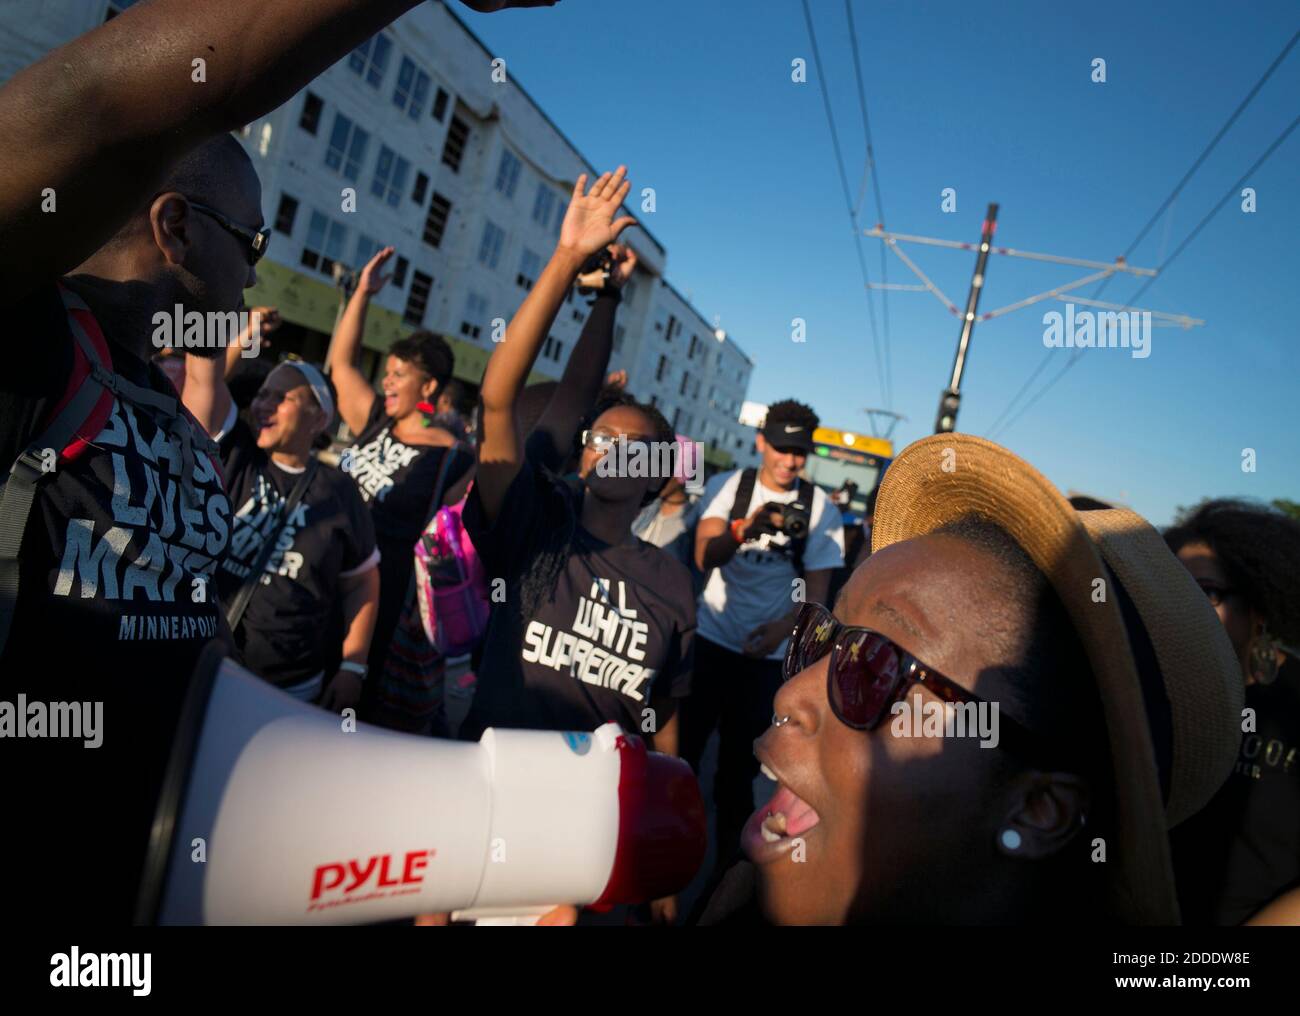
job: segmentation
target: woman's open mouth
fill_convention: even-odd
[[[802,840],[804,835],[820,823],[820,817],[814,808],[781,782],[776,774],[764,764],[762,768],[764,775],[778,783],[777,791],[768,802],[757,809],[747,822],[741,836],[742,849],[754,863],[764,863],[783,856],[793,850]]]

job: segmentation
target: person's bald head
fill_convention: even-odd
[[[233,235],[208,214],[196,210],[195,203],[210,208],[249,231],[262,228],[261,185],[250,158],[234,135],[222,134],[198,146],[176,162],[150,199],[135,211],[115,236],[83,265],[84,272],[122,282],[142,282],[165,290],[164,300],[182,303],[186,310],[225,311],[238,309],[242,304],[242,291],[257,280],[248,259],[248,243]]]

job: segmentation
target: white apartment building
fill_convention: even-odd
[[[443,335],[454,349],[457,377],[476,388],[496,339],[536,279],[555,242],[575,179],[595,169],[445,2],[428,2],[417,7],[319,76],[282,106],[242,129],[243,140],[262,181],[264,216],[275,231],[247,303],[278,306],[285,323],[275,345],[315,359],[323,358],[342,299],[334,268],[358,269],[385,244],[396,247],[392,280],[371,306],[362,369],[376,379],[386,350],[397,339],[421,328]],[[637,226],[622,238],[638,252],[639,266],[618,313],[612,368],[629,370],[629,391],[660,406],[679,431],[706,444],[711,466],[728,466],[747,439],[736,419],[754,366],[732,340],[716,330],[666,282],[667,250],[647,229]],[[0,80],[133,4],[137,0],[49,0],[38,5],[0,4]],[[586,319],[586,299],[571,292],[538,359],[532,381],[559,378]],[[638,193],[631,194],[629,211],[643,221]]]

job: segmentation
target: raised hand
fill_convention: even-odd
[[[636,224],[636,220],[630,216],[615,218],[632,185],[625,179],[626,167],[621,165],[614,174],[603,173],[587,192],[587,174],[578,177],[569,206],[561,227],[559,247],[569,249],[585,257],[614,242],[623,229]]]
[[[609,250],[613,258],[613,264],[609,281],[615,286],[621,289],[631,277],[638,262],[637,255],[633,249],[625,245],[612,245]]]
[[[362,270],[358,278],[357,291],[372,296],[380,292],[392,276],[390,272],[386,275],[381,273],[381,267],[395,254],[395,248],[390,246],[378,251],[370,260]]]

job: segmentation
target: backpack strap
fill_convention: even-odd
[[[304,495],[318,467],[317,459],[310,459],[307,466],[281,505],[281,510],[274,526],[262,542],[257,555],[243,584],[235,595],[227,612],[227,618],[232,634],[235,632],[253,594],[259,585],[264,570],[281,532]]]
[[[43,430],[30,441],[14,462],[0,491],[0,655],[4,652],[18,600],[22,541],[40,481],[54,470],[58,457],[66,457],[65,450],[74,447],[83,448],[105,422],[112,405],[112,394],[102,380],[113,375],[105,365],[108,349],[101,332],[93,340],[74,316],[73,311],[89,312],[84,302],[61,283],[58,288],[66,309],[69,327],[74,337],[73,368],[67,389],[54,407],[52,417]]]
[[[804,578],[804,554],[807,546],[808,534],[801,537],[791,539],[791,547],[793,563],[797,574],[800,578]],[[810,517],[816,490],[815,486],[800,476],[797,481],[796,494],[797,500],[808,505]]]
[[[757,478],[758,470],[752,467],[742,470],[730,514],[730,521],[748,518],[748,507],[751,501]]]

